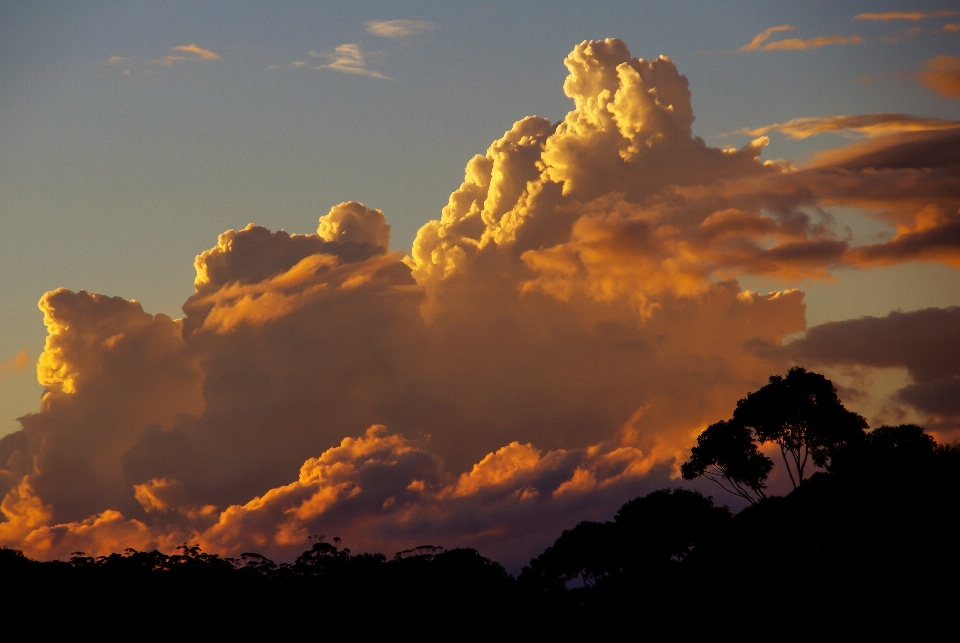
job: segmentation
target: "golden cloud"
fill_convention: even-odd
[[[854,132],[871,136],[877,136],[895,132],[912,131],[929,131],[960,127],[960,121],[941,119],[916,117],[911,115],[891,113],[879,113],[862,115],[845,115],[825,117],[809,117],[793,119],[784,123],[778,123],[758,128],[741,130],[740,133],[759,136],[778,130],[794,139],[801,139],[827,132]]]
[[[201,59],[208,60],[219,60],[220,56],[213,52],[199,47],[195,44],[191,44],[189,45],[179,45],[171,48],[172,51],[176,51],[195,54]]]
[[[787,283],[830,278],[835,268],[924,260],[957,265],[960,198],[960,129],[886,113],[780,124],[781,131],[860,131],[874,136],[822,155],[803,167],[761,161],[765,136],[737,149],[715,149],[694,136],[689,82],[666,56],[650,60],[633,57],[623,42],[612,40],[582,42],[567,57],[564,90],[574,106],[560,123],[524,117],[466,165],[464,179],[438,217],[421,227],[409,258],[391,252],[385,214],[352,201],[334,206],[311,234],[276,233],[255,225],[226,232],[195,260],[196,279],[181,320],[146,313],[137,301],[60,289],[40,300],[49,336],[37,370],[45,392],[40,410],[21,419],[22,431],[0,438],[0,542],[48,559],[80,549],[97,554],[122,546],[171,548],[186,539],[222,553],[256,550],[282,558],[301,552],[310,533],[336,533],[359,550],[397,551],[427,541],[482,548],[487,555],[518,561],[580,518],[605,518],[630,496],[668,483],[702,427],[730,413],[737,400],[791,363],[783,339],[806,328],[803,293],[792,287],[764,294],[742,289],[736,279],[764,275]],[[889,225],[889,240],[864,244],[835,228],[827,209],[846,205]],[[944,396],[926,389],[910,397],[932,409]]]

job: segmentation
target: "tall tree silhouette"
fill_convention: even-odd
[[[863,417],[846,409],[842,404],[832,383],[821,374],[807,371],[799,366],[789,370],[786,377],[771,376],[767,385],[739,400],[732,421],[754,432],[759,443],[773,442],[778,445],[791,482],[795,488],[804,482],[810,463],[819,467],[826,467],[832,454],[841,448],[864,439],[867,424]]]
[[[773,465],[772,461],[759,451],[751,430],[736,421],[721,421],[711,425],[697,437],[697,445],[691,449],[691,459],[680,467],[684,479],[690,480],[703,476],[713,481],[727,491],[744,498],[752,504],[765,497],[765,481]]]

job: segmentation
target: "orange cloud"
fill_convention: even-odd
[[[767,42],[771,35],[777,32],[794,30],[793,25],[782,25],[769,28],[756,35],[751,42],[741,47],[739,51],[744,52],[760,50],[799,50],[819,48],[828,45],[835,45],[859,44],[864,41],[858,36],[843,36],[821,37],[804,40],[795,38],[771,42]]]
[[[772,131],[780,131],[795,139],[803,139],[826,132],[858,132],[872,137],[901,131],[926,131],[955,128],[960,126],[960,122],[946,119],[922,118],[903,114],[879,113],[862,115],[847,115],[824,117],[809,117],[793,119],[785,123],[778,123],[759,128],[741,130],[741,133],[757,136],[765,135]]]
[[[880,21],[903,20],[919,21],[919,20],[942,17],[946,17],[958,15],[957,11],[935,11],[931,12],[915,11],[910,12],[894,11],[889,12],[871,13],[870,12],[857,14],[853,19],[856,20],[869,20]]]
[[[797,50],[814,49],[829,45],[837,45],[860,44],[864,42],[862,38],[854,35],[855,36],[843,36],[821,37],[803,40],[804,39],[789,39],[767,43],[761,48],[764,50]]]
[[[794,26],[790,25],[783,25],[771,27],[756,35],[751,42],[741,47],[738,51],[752,51],[760,49],[762,44],[769,39],[772,34],[783,31],[790,31],[794,29]]]
[[[737,149],[715,149],[693,135],[690,85],[671,60],[633,58],[622,41],[583,41],[567,56],[564,89],[573,106],[562,122],[523,117],[466,164],[464,177],[437,218],[421,227],[409,258],[392,253],[385,214],[352,201],[334,206],[311,234],[287,234],[255,225],[226,232],[195,260],[194,292],[183,305],[184,319],[149,314],[134,300],[55,290],[40,300],[49,336],[37,370],[45,391],[40,410],[21,419],[22,430],[0,438],[1,542],[44,557],[123,546],[171,548],[185,539],[223,553],[254,550],[285,559],[304,550],[309,533],[337,534],[355,550],[398,551],[427,541],[480,548],[487,555],[516,561],[553,540],[558,530],[584,518],[605,519],[628,498],[668,482],[703,426],[729,414],[738,399],[790,363],[783,339],[806,328],[801,279],[829,279],[835,269],[911,261],[956,262],[960,249],[955,232],[960,201],[960,127],[939,128],[900,114],[848,116],[789,125],[795,132],[840,128],[877,134],[820,156],[804,167],[762,161],[765,136]],[[841,204],[890,225],[890,240],[864,242],[837,228],[827,211]],[[788,285],[780,292],[758,293],[741,288],[737,278],[773,276]],[[916,391],[931,408],[945,399],[936,390]]]
[[[960,98],[960,57],[942,55],[924,62],[924,71],[920,71],[919,78],[922,85],[944,98]]]
[[[219,60],[220,56],[213,52],[199,47],[195,44],[191,44],[189,45],[183,45],[175,46],[171,48],[174,51],[196,54],[200,59],[209,60]]]
[[[173,46],[169,51],[179,52],[193,55],[187,55],[169,54],[165,56],[157,58],[149,59],[149,64],[171,66],[178,62],[206,60],[216,61],[220,59],[220,55],[208,50],[198,47],[196,44]],[[107,61],[108,65],[120,62],[143,62],[144,58],[123,56],[110,56]],[[130,75],[130,70],[125,70],[125,75]]]

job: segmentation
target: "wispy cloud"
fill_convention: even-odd
[[[358,43],[346,43],[336,47],[333,52],[326,53],[310,51],[309,55],[315,58],[329,60],[327,64],[316,67],[320,69],[330,69],[344,73],[367,76],[382,79],[390,78],[368,67],[368,54],[363,51]]]
[[[30,359],[27,350],[21,350],[11,359],[0,365],[0,379],[2,379],[9,375],[19,372],[29,363]]]
[[[906,39],[911,39],[924,31],[923,27],[915,26],[906,30],[901,34],[894,36],[881,38],[886,42],[892,44],[897,44]]]
[[[370,21],[365,24],[366,32],[379,37],[398,39],[423,33],[434,29],[436,24],[420,20],[391,20],[389,21]]]
[[[152,63],[170,66],[177,62],[207,60],[213,61],[221,59],[219,55],[211,51],[198,47],[196,44],[173,46],[170,51],[182,52],[191,55],[181,55],[171,54],[151,61]]]
[[[931,12],[915,11],[910,12],[896,11],[872,13],[871,12],[857,14],[853,19],[858,20],[888,21],[897,20],[908,20],[917,21],[925,19],[954,16],[959,14],[957,11],[935,11]]]
[[[942,55],[929,60],[924,63],[924,71],[920,72],[919,77],[921,84],[941,96],[947,98],[960,98],[960,57]]]
[[[756,35],[751,42],[741,47],[739,51],[744,52],[760,50],[797,50],[814,49],[829,45],[836,45],[859,44],[864,41],[860,36],[840,36],[818,37],[804,40],[797,38],[766,42],[774,32],[789,31],[795,28],[790,24],[771,27]]]
[[[955,32],[960,31],[960,23],[950,23],[943,25],[942,30],[945,31]]]
[[[201,48],[194,44],[182,45],[172,47],[172,50],[182,52],[195,54],[205,60],[219,60],[220,56],[212,51]]]
[[[212,51],[202,48],[195,44],[179,45],[171,47],[168,51],[175,52],[164,56],[146,59],[134,56],[112,56],[107,59],[107,63],[111,65],[119,63],[141,63],[146,60],[149,64],[171,66],[178,62],[203,61],[213,61],[220,60],[221,56]]]
[[[270,64],[266,67],[269,69],[280,69],[293,68],[298,69],[307,67],[309,65],[304,61],[297,60],[286,64]]]
[[[829,45],[838,45],[859,44],[863,42],[862,38],[858,36],[833,36],[829,37],[819,37],[805,40],[801,39],[788,39],[769,43],[762,47],[763,50],[797,50],[814,49]]]
[[[747,134],[753,136],[761,136],[773,131],[779,131],[795,139],[803,139],[816,135],[829,132],[837,133],[854,132],[870,137],[897,132],[912,131],[926,131],[948,129],[960,127],[960,121],[917,117],[899,113],[878,113],[861,115],[844,115],[824,117],[808,117],[793,119],[784,123],[778,123],[754,129],[745,128],[735,133]]]
[[[751,42],[741,47],[738,51],[753,51],[761,48],[762,43],[769,39],[772,34],[777,32],[794,30],[794,26],[790,25],[781,25],[777,26],[771,27],[756,35]]]

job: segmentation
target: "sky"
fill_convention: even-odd
[[[196,542],[227,554],[252,549],[282,558],[303,551],[308,535],[335,530],[353,550],[403,548],[434,541],[469,546],[516,565],[580,519],[609,519],[622,501],[671,483],[700,430],[731,413],[737,400],[794,364],[831,376],[845,403],[872,423],[921,422],[943,442],[957,439],[960,418],[960,14],[945,2],[741,2],[471,3],[169,2],[0,2],[0,437],[0,542],[40,557]]]

